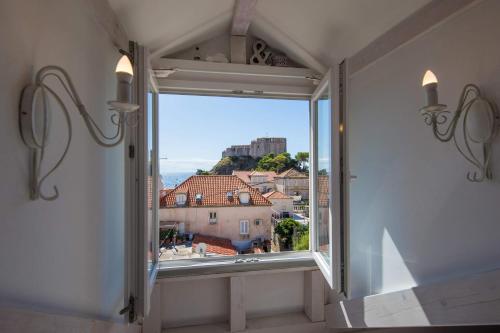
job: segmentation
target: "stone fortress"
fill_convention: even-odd
[[[287,151],[286,142],[286,138],[270,138],[266,137],[264,138],[258,138],[251,141],[250,145],[233,145],[225,149],[222,153],[222,158],[227,157],[235,157],[250,156],[253,158],[257,158],[272,153],[276,155]]]

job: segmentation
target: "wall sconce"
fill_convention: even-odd
[[[72,137],[72,126],[68,110],[61,98],[53,89],[46,84],[46,79],[52,77],[62,86],[81,115],[93,139],[100,145],[104,147],[114,147],[121,143],[124,138],[125,124],[130,125],[129,116],[140,107],[131,103],[132,95],[133,67],[127,55],[123,55],[117,64],[115,72],[118,80],[117,89],[117,100],[108,102],[109,110],[113,112],[110,117],[112,124],[116,126],[116,134],[107,137],[87,111],[78,94],[69,75],[63,68],[56,66],[46,66],[37,71],[34,83],[25,87],[22,93],[19,114],[19,122],[21,137],[30,150],[31,155],[30,168],[30,197],[33,201],[39,198],[46,200],[54,200],[58,198],[59,192],[56,186],[53,187],[55,194],[49,195],[42,193],[41,187],[46,178],[58,168],[64,159],[68,151]],[[52,96],[62,111],[68,128],[68,139],[61,157],[55,164],[44,176],[40,176],[42,162],[44,158],[50,127],[50,112],[48,95]]]
[[[448,111],[446,105],[438,103],[438,93],[437,89],[438,81],[436,77],[432,71],[427,70],[423,78],[422,86],[425,90],[427,99],[427,105],[420,109],[426,124],[432,127],[435,138],[442,142],[446,142],[453,140],[456,147],[462,156],[479,170],[467,173],[467,179],[472,182],[480,182],[485,179],[492,179],[492,173],[490,168],[491,154],[491,145],[497,133],[499,122],[498,112],[493,102],[490,101],[483,97],[478,86],[471,84],[465,85],[460,96],[458,105],[454,114],[449,118],[450,111]],[[471,128],[471,123],[475,121],[477,126],[475,130]],[[458,140],[457,133],[461,133],[461,140]],[[470,116],[474,114],[477,118],[475,119]]]

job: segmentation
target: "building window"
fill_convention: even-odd
[[[209,212],[209,222],[210,224],[214,224],[217,223],[217,213],[215,212]]]
[[[255,225],[258,226],[262,224],[262,220],[260,219],[256,219],[255,221]]]
[[[239,195],[239,199],[241,204],[245,205],[249,204],[250,197],[250,193],[246,191],[240,191]]]
[[[249,233],[249,221],[247,220],[241,220],[240,223],[240,235],[248,235]]]
[[[179,193],[177,194],[176,195],[176,203],[178,206],[182,206],[185,205],[187,199],[187,195],[184,193]]]

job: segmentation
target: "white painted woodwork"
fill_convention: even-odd
[[[156,74],[160,91],[203,91],[224,94],[228,94],[238,90],[246,93],[261,91],[266,95],[288,95],[292,97],[303,98],[310,96],[315,87],[313,78],[319,77],[316,71],[302,68],[276,67],[226,63],[215,63],[189,60],[160,58],[153,61],[153,68]],[[162,69],[173,70],[166,78],[162,77]]]
[[[90,332],[95,333],[144,333],[139,325],[98,320],[81,317],[77,317],[45,313],[13,308],[0,307],[0,332],[44,333],[48,332],[53,333],[65,333],[69,332],[76,333],[86,333]]]
[[[150,299],[150,310],[148,316],[144,318],[143,323],[142,333],[161,333],[162,329],[161,313],[162,295],[161,289],[163,285],[160,283],[156,283],[153,289]],[[167,299],[163,301],[168,301]]]
[[[236,277],[244,278],[245,282],[243,292],[246,320],[248,322],[262,318],[272,318],[293,313],[304,313],[304,273],[318,268],[311,267],[309,268],[271,269],[256,271],[167,278],[161,278],[157,281],[161,286],[161,314],[162,328],[168,330],[179,327],[198,325],[223,325],[228,331],[230,319],[230,279]]]
[[[230,62],[233,63],[242,64],[246,64],[247,62],[247,36],[231,36],[230,41]]]
[[[350,70],[351,74],[355,73],[402,45],[409,42],[416,37],[430,29],[437,24],[442,24],[444,20],[450,19],[454,15],[467,8],[478,0],[442,0],[440,1],[432,1],[393,27],[388,31],[374,40],[364,48],[350,58]]]
[[[431,0],[413,0],[409,1],[391,0],[364,1],[328,0],[305,1],[301,0],[264,0],[257,2],[255,8],[256,12],[249,28],[249,33],[264,39],[268,44],[281,50],[294,60],[322,73],[335,62],[353,55],[366,46],[373,40],[429,2]],[[152,50],[154,57],[168,55],[224,33],[230,34],[234,9],[234,0],[185,0],[181,1],[133,0],[110,0],[110,3],[130,37]]]
[[[255,12],[255,7],[257,3],[257,0],[236,0],[235,3],[231,32],[232,36],[245,36],[251,23],[253,16]]]
[[[100,25],[109,37],[110,41],[118,48],[121,48],[128,51],[128,39],[126,34],[117,17],[115,12],[111,8],[108,1],[96,0],[91,0],[90,3],[94,12],[95,19],[96,23]]]
[[[247,329],[243,332],[250,333],[325,333],[331,333],[331,330],[327,329],[325,322],[319,322],[313,323],[302,313],[289,313],[287,314],[275,315],[267,317],[256,318],[247,320]],[[221,323],[219,324],[214,324],[182,327],[163,330],[164,333],[227,333],[228,329],[227,325]]]
[[[339,305],[345,320],[347,327],[359,328],[364,327],[410,327],[468,325],[500,325],[500,270],[495,270],[462,278],[390,293],[370,296],[357,299],[341,301]],[[328,311],[334,311],[331,307]]]
[[[246,326],[246,316],[245,293],[245,277],[230,277],[230,315],[229,319],[230,329],[231,332],[236,332],[245,330]]]
[[[325,321],[325,288],[324,279],[320,271],[316,270],[317,271],[310,271],[304,272],[304,312],[312,322]]]

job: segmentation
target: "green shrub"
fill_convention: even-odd
[[[295,238],[294,237],[293,245],[293,249],[294,251],[309,250],[309,231],[307,230],[304,232],[299,236]]]

